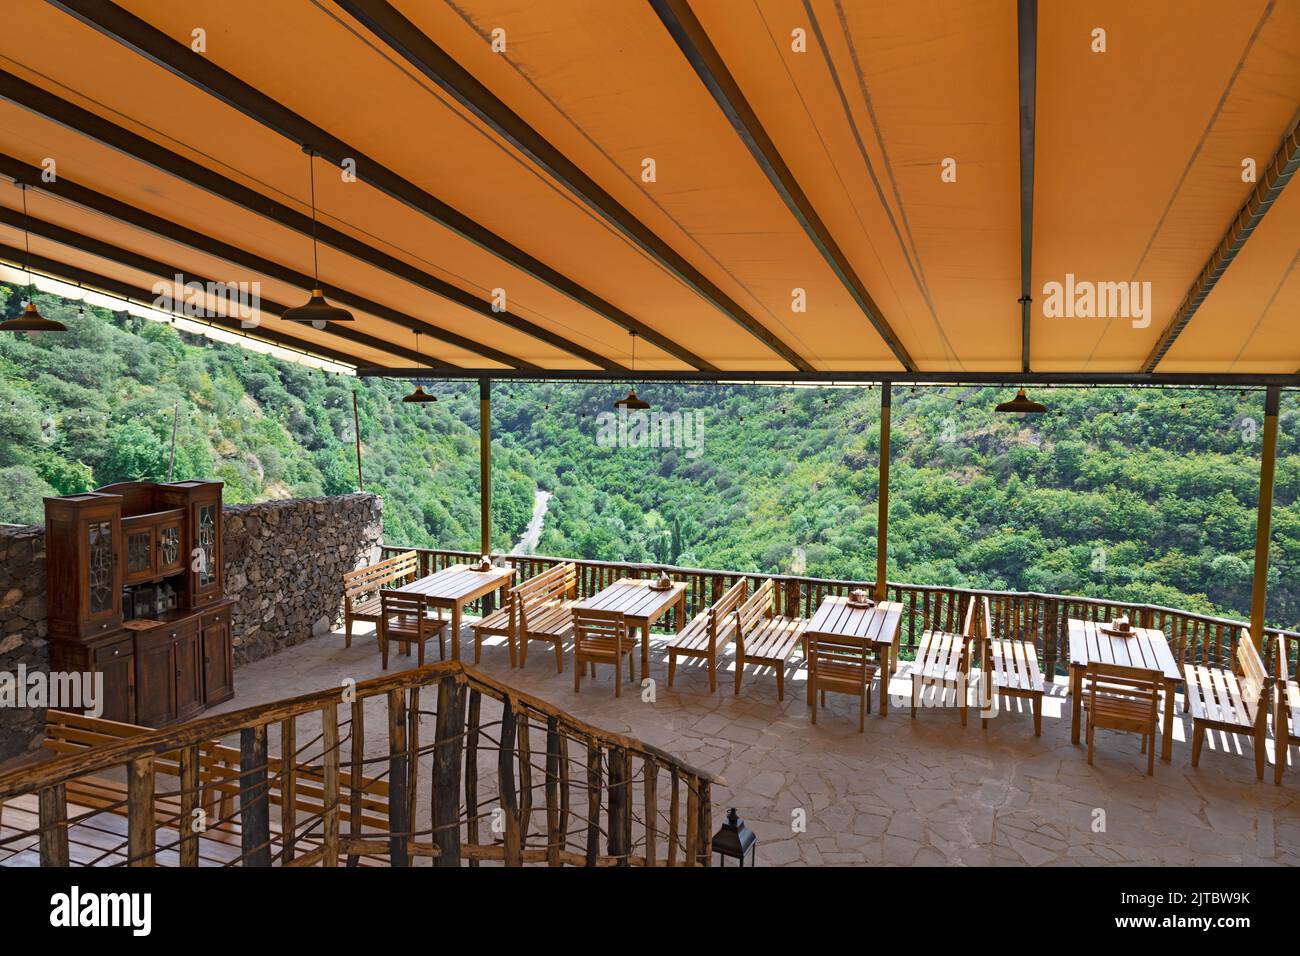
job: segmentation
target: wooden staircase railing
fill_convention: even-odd
[[[989,597],[995,635],[1035,642],[1044,675],[1066,674],[1068,662],[1067,621],[1072,618],[1104,622],[1125,614],[1138,626],[1161,629],[1167,634],[1172,649],[1180,662],[1230,668],[1244,622],[1158,606],[1073,596],[892,583],[887,584],[888,598],[904,605],[899,641],[905,658],[913,655],[922,632],[935,629],[950,631],[959,628],[964,607],[971,596]],[[809,618],[827,595],[846,595],[856,587],[874,591],[874,582],[839,580],[678,567],[669,565],[624,563],[533,555],[502,555],[503,559],[516,569],[516,581],[522,581],[559,563],[574,561],[578,568],[579,597],[589,597],[620,577],[651,578],[664,571],[687,584],[685,613],[688,619],[711,604],[740,579],[748,577],[752,588],[773,577],[777,582],[778,615]],[[416,550],[422,575],[479,557],[470,551],[383,546],[384,555]],[[1272,661],[1271,651],[1277,640],[1285,641],[1293,674],[1300,649],[1300,633],[1270,628],[1265,630],[1265,660]]]
[[[457,662],[444,662],[154,731],[76,717],[61,728],[61,743],[86,748],[0,774],[0,863],[40,862],[43,866],[91,865],[404,866],[424,857],[436,866],[479,865],[708,866],[712,831],[711,787],[722,781],[648,744],[590,726],[536,697],[517,691]],[[98,727],[130,735],[105,745]]]

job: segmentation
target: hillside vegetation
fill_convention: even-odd
[[[1248,615],[1262,424],[1262,393],[1230,390],[1041,389],[1052,413],[1020,419],[991,411],[1009,390],[894,388],[889,569],[891,580],[1110,597],[1243,617]],[[434,407],[401,404],[409,385],[327,374],[181,334],[170,326],[94,309],[79,318],[75,305],[37,294],[41,310],[72,328],[68,336],[0,336],[0,522],[39,522],[42,496],[77,491],[119,480],[166,477],[174,407],[180,408],[174,475],[219,477],[229,503],[356,490],[351,396],[359,400],[366,489],[384,495],[386,541],[474,550],[478,537],[478,406],[474,383],[438,384]],[[542,553],[868,580],[874,577],[879,439],[879,389],[646,384],[640,391],[660,413],[681,412],[701,429],[678,447],[627,447],[599,441],[617,386],[494,382],[494,547],[507,550],[527,523],[537,488],[553,491],[539,548]],[[1270,589],[1269,623],[1291,627],[1300,617],[1295,569],[1300,563],[1300,457],[1296,453],[1297,399],[1286,394],[1281,419]],[[0,285],[0,312],[15,314],[19,295]]]

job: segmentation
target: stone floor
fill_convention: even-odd
[[[778,702],[772,672],[747,671],[741,696],[733,696],[730,666],[717,694],[709,694],[705,671],[698,667],[679,667],[673,689],[667,687],[661,636],[652,646],[653,703],[629,687],[615,700],[609,667],[575,695],[569,655],[560,676],[545,645],[535,645],[526,669],[511,669],[503,642],[485,644],[481,669],[506,683],[539,696],[598,727],[627,734],[670,751],[696,767],[725,777],[726,785],[714,791],[715,822],[725,807],[735,805],[758,836],[760,865],[840,864],[963,865],[1011,864],[1288,865],[1300,864],[1300,772],[1293,767],[1281,786],[1257,781],[1247,740],[1210,734],[1198,770],[1190,767],[1190,722],[1177,715],[1172,763],[1156,762],[1155,777],[1147,777],[1137,736],[1098,731],[1094,767],[1087,766],[1085,749],[1070,744],[1070,715],[1064,685],[1054,687],[1045,703],[1043,736],[1035,739],[1028,712],[1000,712],[983,731],[975,713],[966,729],[952,708],[924,707],[911,720],[908,663],[892,678],[890,716],[868,715],[866,733],[857,733],[857,700],[832,694],[814,727],[803,699],[804,673],[791,670],[784,702]],[[220,709],[232,710],[381,674],[374,636],[361,631],[347,650],[340,634],[323,636],[236,671],[237,697]],[[384,727],[382,711],[375,710],[375,726]],[[472,647],[467,626],[461,646]],[[415,660],[398,657],[394,668]]]

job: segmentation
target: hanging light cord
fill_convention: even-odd
[[[314,150],[308,147],[307,152],[309,159],[309,173],[312,221],[313,269],[315,287],[320,288],[317,240],[317,226],[314,187]]]

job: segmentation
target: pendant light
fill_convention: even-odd
[[[315,152],[309,147],[303,147],[309,158],[309,170],[312,224],[313,269],[314,285],[308,301],[303,305],[286,310],[280,317],[284,320],[311,324],[316,329],[324,329],[327,322],[347,322],[354,321],[353,315],[347,310],[328,303],[319,287],[319,271],[316,226],[317,227],[314,187],[314,160]]]
[[[24,235],[26,255],[26,270],[28,274],[28,286],[27,303],[22,314],[18,317],[0,323],[0,331],[17,332],[67,332],[66,326],[57,321],[46,318],[40,314],[34,302],[34,284],[30,264],[30,240],[27,225],[27,214],[26,184],[20,182],[16,184],[22,193]]]
[[[413,392],[403,397],[402,400],[405,403],[431,403],[437,401],[436,397],[424,391],[421,385],[417,384]],[[415,329],[417,358],[417,364],[419,364],[419,339],[421,332]]]
[[[614,402],[614,407],[625,411],[638,410],[647,410],[651,407],[649,403],[638,397],[634,386],[631,386],[627,396]],[[635,373],[635,341],[636,335],[635,331],[630,331],[631,341],[631,370]]]
[[[1014,399],[998,404],[995,410],[1000,412],[1024,414],[1029,413],[1043,413],[1047,410],[1044,404],[1028,399],[1022,386],[1018,390]]]

